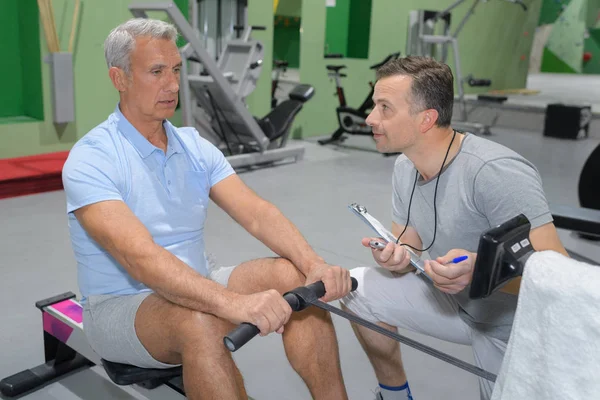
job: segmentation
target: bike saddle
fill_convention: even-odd
[[[282,60],[275,60],[274,62],[275,66],[280,67],[287,67],[289,65],[288,61]]]
[[[328,65],[326,66],[327,70],[338,72],[342,69],[346,68],[346,66],[344,65]]]

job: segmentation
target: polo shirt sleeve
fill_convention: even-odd
[[[223,152],[211,143],[202,138],[205,143],[202,146],[206,162],[207,170],[211,187],[215,185],[235,172],[233,168],[224,155]]]
[[[70,213],[84,206],[107,200],[124,200],[124,194],[121,187],[122,180],[116,155],[106,147],[89,140],[83,139],[81,143],[77,144],[70,152],[62,171],[62,179],[67,201],[67,212]]]

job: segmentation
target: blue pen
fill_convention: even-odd
[[[460,256],[453,259],[452,262],[452,263],[456,263],[455,264],[463,261],[469,258],[468,257],[467,255],[463,255],[465,256]]]

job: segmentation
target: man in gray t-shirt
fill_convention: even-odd
[[[402,226],[407,226],[409,202],[414,182],[417,177],[408,226],[415,228],[424,246],[433,242],[428,252],[432,259],[444,256],[451,249],[462,249],[472,253],[477,252],[480,237],[484,231],[501,224],[521,213],[528,217],[532,230],[553,221],[543,190],[540,177],[534,165],[510,149],[489,140],[468,133],[463,135],[457,154],[445,166],[440,177],[435,208],[433,202],[438,174],[427,180],[420,176],[411,161],[404,155],[399,156],[395,164],[393,178],[393,223]],[[454,296],[460,306],[460,316],[471,326],[486,330],[487,334],[507,342],[517,301],[516,296],[502,292],[496,292],[486,299],[476,300],[469,299],[467,290],[462,290]],[[437,224],[434,219],[437,210]]]
[[[452,342],[472,346],[476,366],[495,374],[499,372],[510,334],[518,297],[520,278],[515,279],[487,298],[475,300],[469,298],[468,294],[481,233],[522,213],[531,221],[530,241],[536,250],[553,250],[567,254],[558,237],[536,167],[517,153],[492,141],[467,133],[458,132],[451,127],[453,100],[453,78],[449,67],[430,58],[406,57],[389,62],[377,71],[377,81],[373,97],[375,106],[367,119],[380,152],[401,152],[394,166],[392,189],[392,231],[401,244],[388,243],[384,250],[370,249],[379,267],[356,268],[350,272],[359,282],[358,289],[342,300],[343,307],[363,318],[393,331],[400,327]],[[385,400],[412,399],[397,342],[360,326],[352,326],[369,357],[380,385],[376,398]],[[433,282],[414,273],[406,246],[425,258],[426,272]],[[493,382],[479,378],[481,399],[490,399],[493,389]],[[467,255],[467,259],[453,264],[454,258]],[[364,238],[362,244],[368,248],[371,238]]]

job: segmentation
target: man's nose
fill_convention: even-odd
[[[373,109],[369,114],[365,120],[365,121],[367,125],[372,127],[373,126],[376,124],[375,109]]]
[[[180,75],[176,73],[173,73],[169,75],[168,81],[166,85],[166,90],[170,92],[178,92],[180,84]]]

